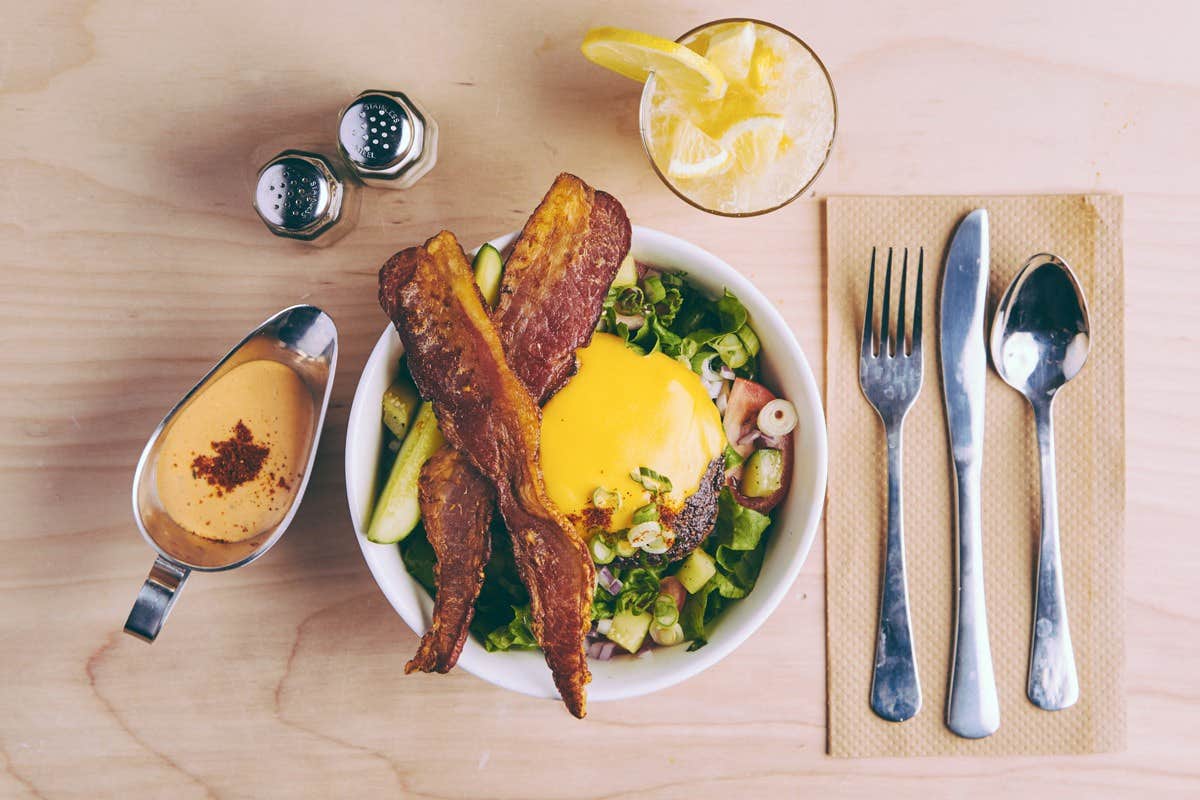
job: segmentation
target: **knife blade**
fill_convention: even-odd
[[[989,229],[986,209],[975,209],[959,223],[948,249],[941,288],[939,345],[950,448],[954,464],[957,572],[955,639],[945,723],[955,734],[967,738],[981,738],[993,734],[1000,726],[999,709],[989,642],[984,589],[981,513],[981,478],[984,423],[984,396],[987,366],[984,330],[989,263]]]

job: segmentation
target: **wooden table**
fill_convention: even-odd
[[[999,3],[803,3],[575,4],[363,3],[335,15],[331,3],[6,2],[0,66],[0,278],[3,405],[0,420],[0,797],[588,797],[1036,795],[1051,788],[1081,796],[1194,796],[1200,791],[1196,497],[1200,473],[1200,193],[1200,61],[1193,42],[1200,16],[1194,3]],[[641,701],[594,705],[586,723],[572,720],[559,705],[509,693],[468,675],[402,677],[416,638],[385,602],[364,565],[348,519],[341,475],[345,421],[359,371],[385,320],[375,304],[375,269],[389,254],[446,226],[470,243],[518,226],[558,170],[571,170],[620,197],[635,221],[688,238],[736,265],[778,303],[819,372],[823,362],[822,193],[1113,191],[1126,195],[1128,451],[1128,752],[1111,756],[985,760],[838,761],[824,755],[823,555],[818,544],[785,604],[740,651],[696,679]],[[165,409],[231,344],[268,313],[299,300],[321,305],[337,319],[342,338],[340,373],[313,483],[295,525],[278,547],[250,569],[194,577],[160,641],[150,648],[119,631],[152,556],[131,521],[128,488],[139,449]],[[835,78],[841,114],[836,152],[814,195],[756,221],[719,220],[681,204],[646,167],[636,132],[637,86],[589,65],[577,52],[582,33],[593,24],[622,24],[671,35],[735,10],[773,20],[803,35],[823,57]],[[402,88],[422,100],[443,125],[438,168],[410,192],[366,194],[359,230],[330,250],[303,248],[270,237],[248,205],[255,156],[265,145],[329,141],[336,109],[364,87]]]

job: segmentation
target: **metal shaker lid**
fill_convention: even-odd
[[[278,154],[259,170],[254,201],[255,209],[269,229],[277,235],[296,239],[313,239],[338,221],[341,212],[343,185],[328,161],[320,154],[302,151],[288,150]]]
[[[356,174],[366,182],[405,189],[426,173],[436,161],[437,124],[412,100],[400,92],[369,90],[361,94],[344,109],[340,115],[338,132],[339,150]]]

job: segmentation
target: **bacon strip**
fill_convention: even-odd
[[[501,299],[493,318],[509,364],[535,400],[543,405],[575,371],[575,351],[591,340],[607,290],[629,248],[631,232],[627,215],[615,197],[593,189],[574,175],[560,174],[528,221],[507,260],[501,288]],[[496,497],[490,485],[457,450],[447,445],[425,465],[419,484],[422,513],[427,536],[437,556],[435,604],[431,626],[404,671],[445,672],[453,668],[464,646],[491,548],[489,525]]]
[[[532,626],[568,710],[579,718],[586,714],[586,684],[591,680],[583,645],[589,622],[596,573],[584,542],[573,526],[548,498],[539,465],[540,410],[506,360],[500,339],[485,309],[464,253],[453,235],[444,231],[419,247],[400,252],[385,264],[380,275],[380,303],[394,323],[404,345],[412,377],[422,396],[433,402],[443,434],[494,487],[501,513],[512,537],[518,571],[531,596]]]

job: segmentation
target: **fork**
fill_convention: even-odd
[[[911,336],[907,353],[905,343],[905,315],[908,250],[904,250],[898,309],[894,333],[890,326],[890,309],[893,251],[888,249],[879,337],[874,334],[874,308],[876,251],[873,247],[860,357],[860,384],[864,394],[879,415],[886,433],[888,464],[888,502],[886,552],[880,592],[879,617],[871,692],[871,707],[876,714],[885,720],[901,722],[914,716],[921,708],[921,694],[911,632],[903,536],[902,474],[902,428],[904,420],[922,386],[923,361],[921,348],[923,248],[919,252]]]

